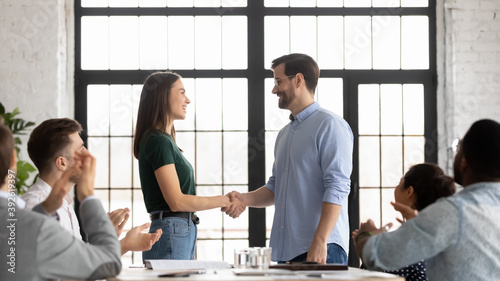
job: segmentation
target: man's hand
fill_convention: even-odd
[[[124,209],[119,209],[115,210],[112,212],[108,212],[108,215],[114,227],[117,234],[118,239],[119,238],[125,225],[128,220],[130,211],[128,208],[122,208]]]
[[[64,172],[60,179],[56,182],[51,191],[49,195],[46,199],[42,204],[46,211],[52,216],[62,205],[64,198],[70,190],[72,186],[68,185],[68,182],[70,178],[80,173],[81,167],[81,161],[76,161],[75,165]]]
[[[77,184],[77,199],[81,202],[88,196],[94,195],[94,183],[95,177],[96,159],[86,150],[82,150],[75,153],[75,158],[80,160],[82,163],[82,172]]]
[[[231,203],[229,207],[220,208],[222,212],[226,212],[226,214],[233,218],[237,218],[246,209],[247,205],[243,200],[243,196],[237,191],[233,191],[225,195],[229,197]]]
[[[326,242],[324,243],[318,242],[317,240],[313,240],[313,241],[308,251],[306,261],[309,262],[316,262],[319,264],[326,264],[327,256],[327,246]]]
[[[406,205],[396,202],[391,202],[391,204],[394,208],[394,209],[402,214],[403,218],[403,219],[396,218],[400,223],[404,223],[405,220],[408,220],[413,218],[417,216],[418,215],[418,211],[413,209],[410,207]]]
[[[147,251],[151,249],[152,245],[158,241],[162,234],[162,230],[158,229],[155,233],[142,233],[142,231],[150,227],[150,223],[146,223],[142,225],[132,228],[120,242],[121,246],[121,253],[122,255],[129,251]]]

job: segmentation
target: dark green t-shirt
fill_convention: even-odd
[[[142,139],[139,151],[139,169],[141,186],[147,211],[149,212],[161,210],[171,210],[164,198],[154,173],[158,169],[165,165],[174,164],[180,184],[181,190],[183,194],[195,195],[195,186],[193,170],[192,166],[185,158],[174,141],[171,135],[165,133],[160,131],[146,133]]]

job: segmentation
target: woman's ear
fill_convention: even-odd
[[[414,195],[414,190],[413,186],[409,186],[405,191],[406,194],[409,199],[412,199],[413,199]],[[410,200],[412,201],[414,200]]]

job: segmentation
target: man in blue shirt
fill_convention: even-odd
[[[472,125],[461,142],[454,164],[455,181],[465,187],[462,191],[452,196],[440,199],[420,212],[417,217],[411,219],[394,232],[386,233],[381,229],[377,229],[371,220],[362,224],[356,238],[356,251],[368,268],[393,270],[422,260],[426,260],[426,270],[429,280],[500,280],[500,225],[498,217],[500,210],[500,124],[492,120],[479,120]]]
[[[276,139],[274,155],[275,159],[271,177],[266,185],[254,191],[242,194],[235,192],[231,194],[241,199],[249,207],[266,207],[275,204],[275,212],[270,243],[273,261],[303,261],[323,263],[339,263],[346,264],[349,244],[349,225],[347,205],[352,167],[353,135],[348,123],[337,115],[322,108],[314,100],[315,89],[317,85],[320,71],[318,66],[312,58],[303,54],[289,54],[276,59],[272,63],[275,84],[272,93],[279,97],[278,106],[291,111],[291,122],[281,129]],[[229,215],[236,216],[240,214],[232,210],[228,210]]]

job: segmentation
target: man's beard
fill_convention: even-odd
[[[288,95],[283,91],[279,91],[278,94],[279,94],[279,98],[278,105],[280,109],[288,109],[289,106],[295,97],[295,92],[292,90],[291,90]]]

